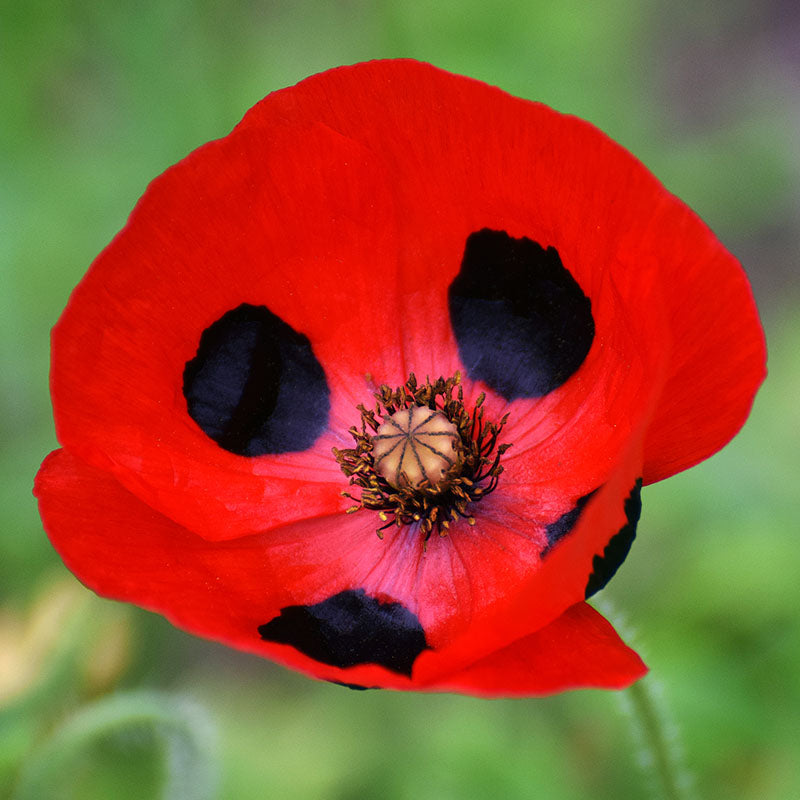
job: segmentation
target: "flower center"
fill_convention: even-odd
[[[373,437],[373,458],[376,471],[393,487],[401,488],[407,485],[416,488],[426,482],[431,486],[439,485],[448,469],[456,463],[458,434],[456,428],[441,412],[414,405],[393,414],[386,419]]]
[[[380,538],[387,527],[417,524],[426,542],[435,527],[441,536],[446,536],[451,524],[462,517],[474,525],[473,506],[493,490],[503,469],[499,459],[511,444],[496,444],[508,415],[498,423],[485,422],[483,405],[486,396],[481,394],[470,411],[465,406],[459,375],[418,384],[413,372],[404,386],[393,389],[384,385],[375,394],[376,406],[371,410],[360,404],[361,428],[351,427],[350,432],[355,440],[355,448],[332,451],[351,486],[360,488],[360,493],[342,492],[358,503],[347,510],[349,514],[365,508],[376,511],[383,525],[376,530]]]

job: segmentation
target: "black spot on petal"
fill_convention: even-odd
[[[257,629],[264,640],[293,646],[302,653],[323,663],[343,668],[370,663],[380,665],[395,672],[410,676],[414,662],[420,653],[428,647],[423,630],[416,616],[401,604],[394,602],[385,603],[366,595],[363,589],[343,591],[317,604],[308,606],[291,606],[281,609],[280,615]]]
[[[362,691],[367,691],[373,689],[377,689],[381,687],[371,687],[363,686],[358,684],[342,682],[338,681],[329,681],[330,683],[347,688],[351,690]]]
[[[572,530],[579,520],[583,510],[590,498],[594,495],[597,490],[594,490],[577,499],[575,506],[570,510],[566,512],[554,522],[546,526],[546,533],[548,544],[541,554],[543,558],[551,549],[554,545],[568,534]]]
[[[308,449],[327,426],[329,410],[329,390],[324,371],[314,355],[307,337],[296,331],[265,307],[243,304],[225,314],[201,334],[197,355],[186,364],[183,377],[183,390],[189,414],[204,432],[223,448],[239,455],[254,456],[300,451]]]
[[[595,555],[593,559],[593,569],[586,586],[585,595],[587,599],[594,594],[604,588],[614,575],[627,556],[635,537],[637,525],[641,514],[642,505],[641,498],[642,481],[640,477],[626,499],[624,505],[627,522],[611,539],[605,548],[602,555]]]
[[[527,237],[516,239],[504,232],[484,229],[468,236],[460,271],[449,288],[449,307],[451,322],[462,361],[470,378],[483,381],[506,399],[540,397],[560,387],[578,370],[590,350],[595,331],[590,301],[562,262],[555,247],[544,248]]]

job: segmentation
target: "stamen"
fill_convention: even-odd
[[[360,488],[360,495],[342,492],[357,503],[348,513],[362,508],[376,511],[383,525],[376,531],[380,538],[389,527],[417,524],[426,542],[434,529],[442,536],[447,536],[452,524],[464,517],[469,526],[476,524],[471,507],[495,489],[503,469],[499,459],[511,444],[496,444],[509,415],[496,424],[484,421],[484,394],[480,395],[470,413],[465,408],[459,375],[418,384],[413,372],[404,386],[393,389],[383,384],[375,394],[376,405],[373,411],[360,404],[361,429],[349,428],[357,446],[351,449],[333,449],[334,455],[352,485]]]

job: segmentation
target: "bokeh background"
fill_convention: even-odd
[[[43,456],[55,446],[47,386],[49,331],[89,263],[118,230],[149,180],[204,141],[224,135],[264,94],[328,67],[378,57],[413,57],[499,85],[508,91],[590,119],[631,150],[705,219],[747,268],[763,316],[770,349],[770,374],[744,431],[729,448],[694,470],[645,490],[639,537],[623,569],[599,598],[647,659],[692,781],[692,796],[733,800],[800,797],[800,578],[800,466],[800,282],[800,6],[788,0],[543,2],[308,0],[202,2],[145,0],[137,4],[1,0],[0,5],[0,326],[0,797],[73,798],[253,798],[318,799],[636,798],[649,796],[636,738],[619,694],[584,691],[543,699],[492,702],[460,697],[358,692],[313,682],[265,662],[189,637],[154,615],[96,598],[68,574],[46,541],[31,494],[32,479]]]

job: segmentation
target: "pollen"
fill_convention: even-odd
[[[437,486],[456,462],[458,457],[456,448],[459,437],[457,429],[440,411],[418,406],[412,406],[400,410],[385,419],[372,438],[375,469],[389,484],[397,488],[408,487],[418,487],[424,483],[431,486]]]
[[[469,525],[475,524],[473,509],[496,488],[504,467],[499,462],[511,443],[497,443],[509,415],[496,422],[484,420],[484,394],[479,395],[467,409],[459,374],[419,383],[412,372],[405,384],[396,388],[382,384],[374,394],[375,404],[371,409],[362,404],[357,406],[361,419],[361,427],[352,426],[349,431],[355,441],[355,448],[333,449],[333,454],[352,487],[341,494],[357,503],[346,510],[355,513],[361,509],[374,511],[382,524],[375,529],[379,538],[389,527],[416,526],[426,543],[434,530],[442,537],[449,535],[461,518]]]

